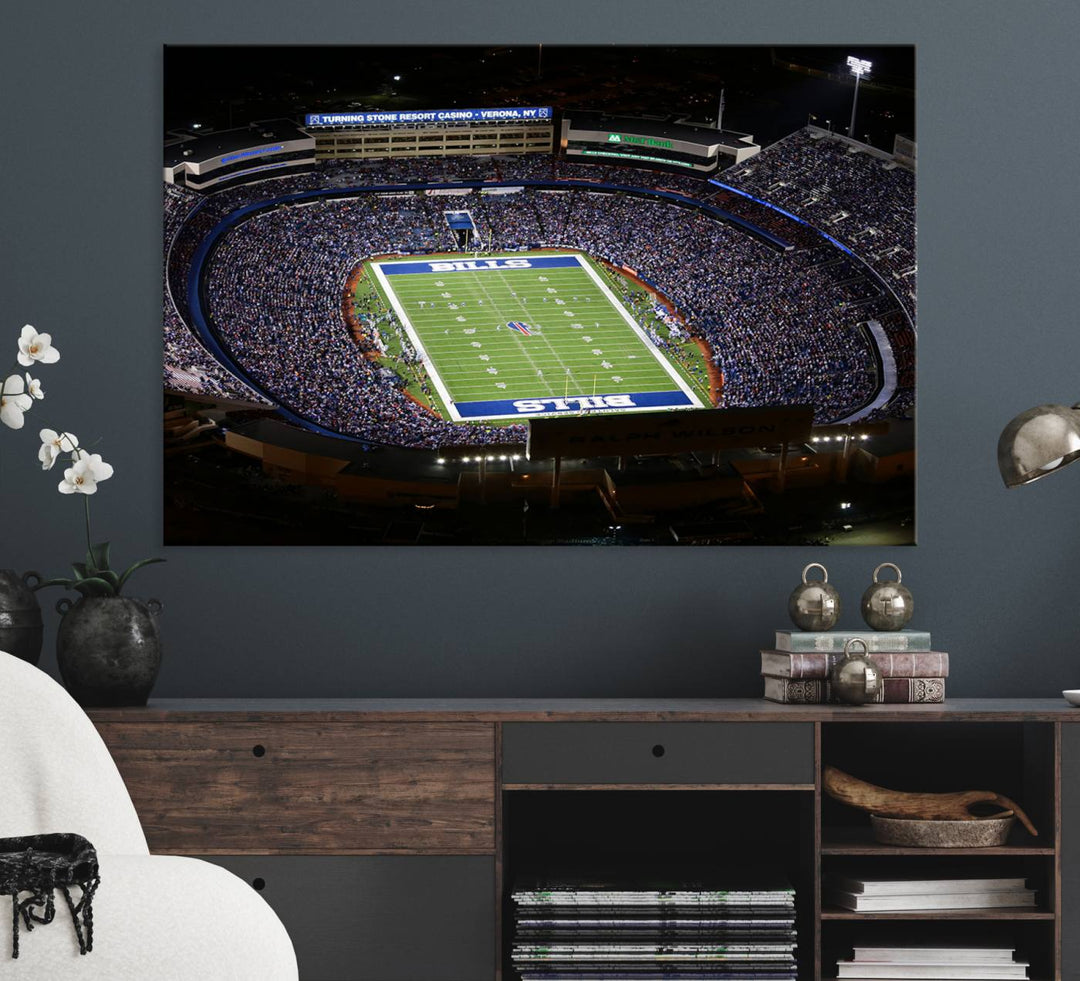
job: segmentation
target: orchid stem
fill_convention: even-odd
[[[90,516],[90,500],[88,495],[84,495],[85,512],[86,534],[88,554],[92,555]]]

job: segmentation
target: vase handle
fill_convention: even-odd
[[[26,571],[21,578],[24,584],[25,585],[32,590],[36,590],[37,586],[44,580],[41,574],[35,571]],[[36,582],[32,584],[30,580],[36,580]]]
[[[68,597],[62,597],[56,602],[55,606],[57,613],[63,616],[76,604]]]
[[[162,602],[156,599],[151,599],[146,602],[147,608],[151,615],[156,616],[160,615],[163,609],[163,605]]]

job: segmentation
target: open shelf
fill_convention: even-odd
[[[1036,893],[1037,906],[982,909],[855,911],[832,905],[825,887],[820,891],[817,921],[819,950],[817,979],[834,978],[839,960],[850,957],[853,947],[876,943],[888,946],[965,943],[974,946],[1004,942],[1015,947],[1020,958],[1029,961],[1032,978],[1059,979],[1057,902],[1058,862],[1057,770],[1054,725],[1018,722],[982,723],[961,727],[935,722],[914,726],[884,724],[858,728],[840,721],[822,723],[818,766],[831,765],[875,785],[903,791],[936,792],[990,789],[1013,799],[1025,809],[1040,834],[1033,838],[1018,821],[1005,845],[988,848],[924,848],[876,843],[866,814],[820,794],[818,868],[824,883],[831,873],[851,877],[900,876],[915,879],[982,877],[1022,877]]]
[[[568,874],[605,882],[624,881],[633,888],[635,879],[696,882],[716,888],[745,888],[749,882],[768,889],[783,881],[795,887],[799,978],[814,978],[813,859],[815,797],[813,785],[801,790],[752,789],[744,785],[730,789],[688,789],[674,795],[669,789],[599,789],[509,789],[504,785],[504,833],[502,855],[502,978],[506,981],[519,977],[510,957],[513,941],[514,908],[509,895],[516,884],[556,879]]]

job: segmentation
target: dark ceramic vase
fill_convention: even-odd
[[[145,705],[158,675],[161,661],[161,645],[156,617],[163,608],[157,600],[143,601],[121,597],[85,597],[74,603],[66,597],[57,602],[57,610],[63,615],[57,635],[58,664],[64,685],[77,702],[84,707],[135,706]]]
[[[39,603],[28,581],[34,579],[40,581],[41,577],[37,573],[28,572],[20,576],[12,570],[0,570],[0,650],[35,665],[39,662],[43,639],[43,622]]]

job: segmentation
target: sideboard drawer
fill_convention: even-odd
[[[294,944],[301,981],[491,981],[495,974],[495,873],[493,857],[417,856],[208,856],[213,861],[260,888],[260,894],[280,917]]]
[[[555,785],[572,784],[600,785],[673,784],[704,785],[814,785],[814,740],[812,723],[544,723],[503,724],[502,775],[503,784]]]
[[[492,853],[494,849],[494,728],[491,724],[439,723],[199,723],[99,723],[98,727],[127,785],[153,851],[187,854],[295,853]]]

